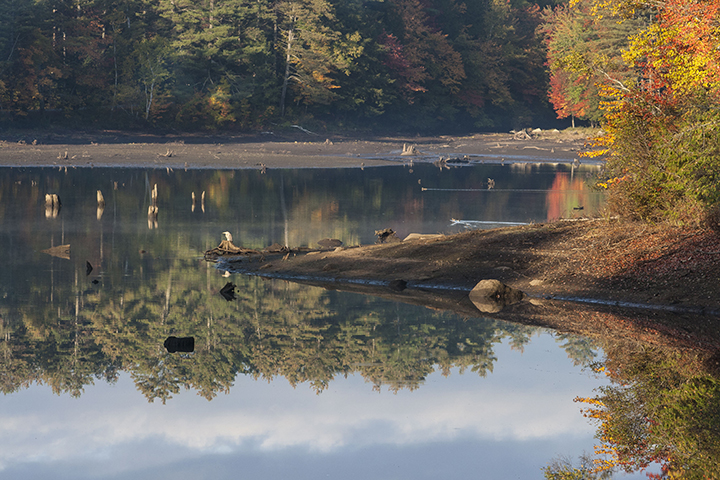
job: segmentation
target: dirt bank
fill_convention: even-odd
[[[720,347],[720,238],[714,231],[596,219],[539,224],[491,230],[479,230],[437,238],[288,255],[283,253],[221,259],[220,269],[289,279],[327,287],[373,294],[436,308],[452,310],[464,316],[487,316],[579,333],[643,337],[652,342],[678,344],[714,351]],[[496,279],[527,294],[526,300],[495,313],[480,312],[466,295],[481,279]]]

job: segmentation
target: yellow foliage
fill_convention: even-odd
[[[607,182],[598,182],[596,185],[599,187],[607,189],[608,188],[612,185],[626,179],[626,175],[622,177],[615,177],[606,181]]]
[[[697,20],[689,24],[666,26],[653,24],[632,38],[630,46],[623,56],[624,60],[632,66],[640,66],[646,64],[662,75],[672,88],[675,95],[690,95],[699,88],[717,90],[720,86],[720,78],[718,78],[718,52],[720,33],[720,27],[707,28]],[[702,32],[707,36],[700,41],[696,38],[697,32]]]
[[[595,398],[585,397],[581,397],[577,396],[579,397],[575,397],[573,401],[578,402],[605,407],[605,404],[601,401]]]
[[[332,79],[321,73],[317,71],[313,71],[312,74],[313,79],[319,84],[323,85],[325,88],[332,89],[336,89],[341,87],[334,84]]]
[[[647,3],[641,0],[591,0],[591,11],[592,15],[595,19],[599,20],[605,17],[612,17],[629,18],[633,17],[638,9],[646,8]],[[574,7],[584,0],[570,0],[570,6]]]

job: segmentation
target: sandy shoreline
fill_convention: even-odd
[[[345,136],[320,136],[300,132],[281,135],[269,133],[249,136],[143,135],[104,131],[99,133],[47,134],[36,132],[0,138],[0,166],[15,167],[123,167],[156,168],[322,168],[340,167],[350,168],[392,165],[412,162],[435,162],[441,158],[473,162],[570,163],[579,159],[578,154],[586,141],[582,132],[568,132],[546,131],[532,139],[518,140],[511,134],[478,134],[470,136],[410,137],[380,137],[357,139]],[[413,146],[418,152],[414,155],[402,155],[403,146]]]

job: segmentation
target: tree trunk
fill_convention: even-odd
[[[113,57],[114,77],[114,81],[113,98],[111,111],[115,111],[117,104],[118,82],[119,77],[117,59],[116,43],[116,39],[117,29],[115,28],[113,32]]]
[[[291,28],[288,32],[287,50],[285,70],[282,89],[280,103],[280,113],[281,117],[284,116],[286,93],[290,75],[290,71],[291,51],[294,34],[293,30]]]
[[[148,88],[147,84],[145,88],[146,92],[146,103],[145,120],[147,121],[149,117],[149,114],[151,107],[153,99],[154,87],[154,80],[150,83],[149,87],[149,91],[148,93]]]

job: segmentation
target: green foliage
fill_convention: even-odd
[[[210,0],[202,3],[186,0],[146,0],[63,2],[29,2],[2,0],[0,24],[0,108],[7,120],[58,121],[100,122],[104,126],[147,126],[210,129],[242,129],[265,128],[272,123],[315,118],[322,124],[365,125],[425,128],[471,125],[524,127],[546,115],[544,53],[534,32],[541,20],[538,5],[528,2],[437,0],[338,1],[320,0]]]
[[[164,403],[182,389],[193,389],[208,400],[231,387],[238,373],[266,379],[282,376],[293,385],[307,383],[320,393],[336,375],[359,372],[378,388],[385,386],[392,390],[417,388],[436,367],[446,372],[456,366],[484,376],[495,360],[491,346],[508,336],[527,340],[533,329],[488,320],[473,322],[454,321],[450,315],[417,308],[400,315],[393,303],[358,295],[336,295],[319,288],[303,288],[294,284],[271,283],[252,276],[236,279],[239,299],[228,303],[212,289],[202,287],[207,274],[192,261],[177,261],[136,288],[112,288],[108,283],[102,291],[81,294],[78,309],[73,301],[59,306],[60,317],[47,322],[58,309],[53,305],[37,310],[43,317],[19,317],[15,309],[3,309],[2,318],[14,333],[2,343],[2,383],[5,394],[39,381],[49,383],[55,392],[78,396],[95,377],[113,381],[119,370],[129,371],[138,389],[151,401],[158,399]],[[195,336],[195,352],[190,356],[167,353],[161,345],[168,335]]]
[[[580,466],[575,466],[570,459],[563,457],[554,458],[548,466],[542,468],[544,476],[547,480],[606,480],[612,478],[612,472],[606,471],[596,473],[592,459],[590,455],[585,454],[580,457]]]
[[[702,101],[687,109],[681,117],[673,110],[657,109],[655,115],[650,116],[639,110],[649,107],[641,96],[635,106],[624,108],[625,113],[614,120],[614,151],[607,164],[606,175],[619,180],[610,188],[609,207],[625,216],[654,221],[663,220],[694,224],[699,223],[710,208],[720,202],[720,117],[714,108],[705,107]]]

